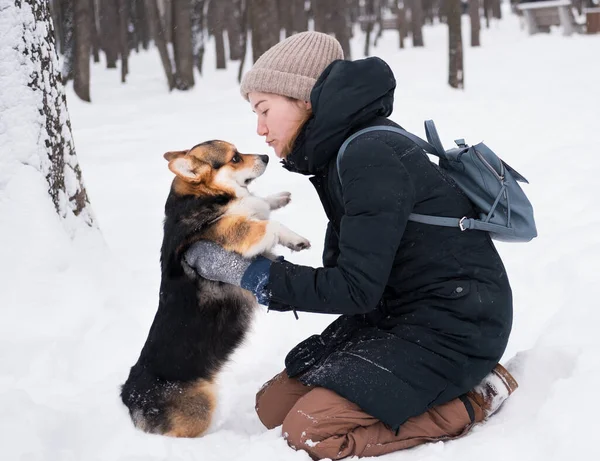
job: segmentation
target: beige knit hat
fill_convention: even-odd
[[[253,91],[276,94],[306,101],[310,100],[310,94],[317,79],[327,66],[335,60],[343,59],[343,51],[339,42],[332,36],[322,33],[310,31],[293,35],[273,46],[262,55],[244,76],[241,83],[241,94],[248,101],[248,94]]]

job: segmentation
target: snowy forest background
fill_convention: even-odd
[[[403,2],[336,0],[170,0],[0,0],[0,409],[1,458],[9,460],[139,460],[308,459],[308,455],[291,451],[276,430],[266,432],[253,413],[254,394],[262,383],[281,370],[286,352],[304,337],[322,330],[333,318],[304,313],[297,322],[292,315],[257,312],[252,332],[221,376],[218,415],[207,437],[196,440],[175,440],[136,432],[118,396],[119,387],[138,355],[155,312],[160,278],[158,259],[164,204],[172,177],[161,154],[215,138],[230,140],[243,151],[265,152],[264,142],[256,136],[254,115],[239,95],[238,77],[270,46],[291,33],[312,28],[336,35],[352,60],[375,54],[389,62],[398,81],[393,119],[422,136],[422,120],[434,118],[446,147],[460,136],[472,144],[483,140],[531,181],[526,190],[534,205],[540,236],[528,245],[498,245],[512,283],[515,302],[514,329],[503,362],[509,363],[521,386],[499,414],[461,441],[433,444],[387,457],[394,460],[511,459],[542,460],[600,460],[596,437],[597,384],[600,380],[598,286],[600,208],[595,197],[600,146],[596,133],[600,119],[600,36],[580,33],[565,38],[558,29],[529,37],[514,6],[506,2],[410,0]],[[254,187],[258,195],[290,190],[294,201],[277,218],[313,242],[311,251],[284,256],[297,263],[319,266],[326,221],[315,193],[302,178],[288,173],[274,162]],[[573,15],[581,24],[592,1],[574,2]]]

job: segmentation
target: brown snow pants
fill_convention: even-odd
[[[296,379],[289,378],[284,370],[264,385],[256,396],[256,410],[260,420],[269,429],[282,425],[282,434],[292,448],[305,450],[314,459],[328,458],[336,460],[351,456],[365,457],[376,456],[434,441],[447,440],[457,438],[467,433],[474,423],[482,421],[484,417],[483,410],[473,399],[468,398],[474,410],[474,421],[472,421],[462,400],[458,398],[447,403],[430,409],[424,414],[410,418],[402,425],[397,433],[380,421],[364,412],[355,404],[343,398],[334,392],[321,387],[306,386]]]

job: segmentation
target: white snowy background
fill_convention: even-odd
[[[82,103],[68,87],[67,95],[76,149],[99,230],[81,229],[73,241],[57,217],[40,176],[26,173],[30,167],[0,164],[3,169],[14,168],[14,175],[0,175],[0,459],[8,461],[309,460],[307,453],[290,450],[277,429],[267,432],[254,414],[254,395],[262,383],[281,370],[286,352],[304,337],[322,330],[334,317],[318,315],[257,312],[252,332],[221,375],[218,410],[210,432],[202,439],[184,440],[145,434],[133,428],[118,391],[140,351],[157,307],[163,210],[172,177],[161,154],[169,150],[182,149],[212,138],[234,142],[242,152],[267,152],[265,142],[255,134],[255,116],[237,91],[237,64],[219,72],[213,70],[214,51],[209,43],[204,74],[192,91],[168,93],[157,51],[131,56],[128,83],[122,86],[118,70],[105,70],[103,62],[92,67],[92,104]],[[398,81],[393,119],[411,131],[423,135],[422,121],[433,118],[446,146],[462,136],[471,144],[483,140],[530,181],[525,189],[534,204],[540,238],[528,244],[498,244],[513,285],[515,311],[513,332],[503,362],[509,361],[520,386],[498,414],[464,438],[388,455],[385,459],[414,461],[463,460],[598,460],[600,371],[600,204],[598,200],[600,148],[600,36],[526,35],[517,18],[505,12],[505,19],[482,31],[482,48],[470,49],[468,18],[464,24],[466,90],[451,90],[447,84],[447,28],[442,25],[423,28],[426,48],[398,50],[396,33],[387,32],[373,52],[390,63]],[[253,185],[255,193],[292,192],[292,203],[275,217],[312,241],[311,251],[295,254],[281,250],[293,262],[319,266],[326,220],[312,186],[304,176],[290,174],[273,160],[264,176]],[[21,146],[6,141],[0,128],[1,156]],[[360,57],[363,37],[352,43],[354,58]]]

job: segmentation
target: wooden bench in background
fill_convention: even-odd
[[[575,20],[572,9],[572,5],[570,0],[556,0],[552,1],[541,1],[522,3],[516,7],[523,13],[526,21],[529,34],[531,35],[542,32],[549,32],[552,26],[561,26],[563,30],[563,35],[570,36],[573,32],[580,31],[580,27]]]

